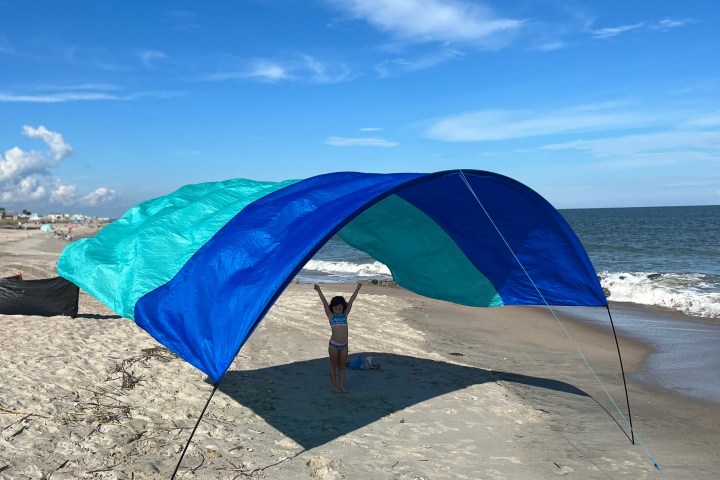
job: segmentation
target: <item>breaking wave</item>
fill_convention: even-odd
[[[720,276],[696,273],[690,274],[681,274],[675,273],[659,274],[648,272],[627,272],[615,273],[604,272],[600,274],[602,287],[611,293],[607,298],[612,301],[629,302],[640,304],[657,306],[679,311],[694,316],[713,318],[720,318]]]
[[[309,271],[321,272],[328,275],[345,277],[354,276],[365,278],[392,279],[391,273],[387,266],[377,261],[369,263],[356,263],[343,261],[315,260],[311,260],[304,266],[304,270]]]

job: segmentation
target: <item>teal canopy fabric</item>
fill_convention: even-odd
[[[455,170],[428,174],[412,173],[380,174],[341,172],[276,183],[240,179],[186,186],[169,195],[139,204],[94,236],[68,245],[58,261],[58,273],[95,297],[122,316],[132,319],[153,337],[218,382],[246,340],[290,281],[333,234],[388,266],[398,284],[421,295],[471,306],[534,305],[603,306],[607,303],[594,270],[580,242],[560,214],[538,194],[515,180],[488,171]]]

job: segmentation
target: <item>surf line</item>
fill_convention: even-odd
[[[572,344],[590,372],[602,389],[616,410],[618,414],[627,425],[631,433],[630,441],[634,446],[636,439],[654,466],[663,478],[668,479],[664,471],[659,463],[649,451],[638,435],[635,434],[631,419],[626,418],[618,406],[614,399],[598,376],[577,344],[546,299],[511,247],[468,181],[462,169],[457,174],[473,196],[485,215],[512,255],[515,260],[521,268],[530,282],[566,336]],[[625,380],[625,376],[614,326],[611,315],[610,319],[620,359],[620,363],[628,408],[628,417],[630,416],[629,399],[627,395],[627,388]],[[609,316],[610,314],[609,306],[606,305]],[[627,434],[623,429],[623,433]]]

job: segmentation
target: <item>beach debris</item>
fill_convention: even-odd
[[[218,447],[214,446],[207,446],[205,450],[209,457],[214,458],[218,458],[222,457],[222,455]]]
[[[130,407],[122,402],[114,393],[107,390],[83,389],[93,394],[93,399],[80,399],[73,403],[73,411],[67,412],[61,415],[61,420],[70,423],[86,423],[90,424],[97,423],[97,428],[103,424],[112,423],[119,423],[121,419],[130,417]]]
[[[153,358],[164,362],[168,362],[178,358],[177,356],[165,347],[154,347],[141,350],[141,355],[128,358],[119,363],[116,363],[114,369],[111,373],[122,373],[122,389],[126,390],[135,388],[136,384],[143,380],[143,376],[136,376],[133,372],[128,370],[128,368],[139,362],[143,362]],[[114,379],[111,376],[108,380]]]
[[[0,412],[15,414],[20,415],[24,415],[27,417],[26,418],[30,416],[36,416],[42,418],[49,418],[46,416],[34,413],[9,409],[0,405]]]
[[[122,389],[133,389],[137,383],[141,381],[143,377],[136,377],[131,373],[126,371],[122,371],[123,375]]]
[[[659,278],[663,276],[663,274],[661,273],[651,273],[653,274],[648,274],[646,278],[650,280],[654,280]]]

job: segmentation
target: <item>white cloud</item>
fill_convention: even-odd
[[[346,147],[359,146],[386,147],[394,147],[398,145],[397,143],[378,138],[356,138],[336,137],[332,136],[326,140],[326,144],[334,146]]]
[[[111,84],[99,84],[85,83],[87,84],[67,85],[40,85],[35,88],[39,90],[54,91],[96,91],[112,91],[119,90],[118,86]]]
[[[551,41],[547,41],[541,42],[531,47],[530,49],[536,51],[553,51],[562,49],[567,47],[569,45],[563,41],[557,40],[553,40]]]
[[[26,152],[17,147],[6,151],[4,157],[0,157],[0,180],[1,184],[8,182],[19,182],[26,177],[37,174],[44,175],[48,173],[49,169],[55,167],[67,156],[72,152],[71,146],[64,141],[61,135],[47,130],[43,125],[36,128],[25,126],[22,133],[28,137],[42,139],[50,148],[50,152],[42,152],[34,151]]]
[[[589,140],[579,140],[556,144],[545,145],[540,149],[549,150],[566,150],[571,149],[585,151],[599,158],[614,158],[621,157],[625,159],[652,154],[655,158],[674,159],[679,162],[684,159],[697,160],[708,159],[720,160],[720,131],[674,131],[633,135]]]
[[[530,137],[573,132],[608,130],[618,128],[636,128],[641,125],[646,126],[652,119],[641,115],[616,111],[606,111],[602,109],[594,112],[585,107],[577,109],[569,109],[548,113],[528,111],[488,110],[458,114],[438,120],[427,129],[427,137],[447,141],[491,141]]]
[[[0,159],[0,199],[3,203],[25,208],[25,204],[39,204],[43,202],[58,205],[93,206],[116,199],[118,195],[115,191],[102,187],[78,199],[76,186],[62,184],[59,179],[53,178],[51,171],[73,152],[72,147],[65,141],[60,133],[54,132],[41,125],[37,127],[23,126],[23,134],[29,138],[42,140],[49,148],[44,151],[25,151],[17,147],[10,148]]]
[[[638,24],[625,25],[614,27],[608,27],[594,30],[590,30],[590,32],[594,37],[602,39],[615,37],[615,36],[645,27],[645,23],[636,23]]]
[[[0,102],[11,103],[56,103],[76,101],[120,100],[127,100],[131,97],[121,97],[116,95],[100,92],[67,92],[63,93],[41,94],[24,94],[0,93]]]
[[[254,62],[246,72],[245,77],[253,77],[272,82],[285,79],[289,77],[286,69],[282,66],[278,64],[262,60]]]
[[[162,60],[167,58],[167,55],[165,53],[155,50],[143,50],[138,53],[143,64],[148,68],[156,68],[155,62],[158,60]]]
[[[60,161],[72,153],[72,147],[64,141],[63,137],[58,133],[50,131],[42,125],[37,128],[26,126],[23,127],[23,134],[30,138],[38,138],[43,140],[50,148],[56,161]]]
[[[667,31],[671,29],[682,27],[690,23],[690,19],[664,19],[654,23],[648,22],[641,22],[633,24],[602,28],[600,29],[590,29],[589,33],[596,38],[603,39],[612,38],[625,33],[641,30],[646,30]]]
[[[58,185],[55,190],[51,194],[50,201],[54,203],[58,203],[64,205],[71,205],[74,201],[76,196],[76,192],[77,188],[73,185]]]
[[[76,204],[83,206],[94,207],[103,204],[109,203],[117,199],[118,195],[116,191],[103,187],[101,187],[88,194],[78,199]]]
[[[358,130],[365,132],[377,131],[381,131],[383,129],[376,127],[363,127],[365,128],[361,128]]]
[[[255,59],[243,62],[243,65],[233,70],[224,71],[207,76],[205,80],[215,82],[233,80],[254,80],[264,82],[275,83],[285,81],[294,81],[321,84],[336,83],[347,80],[352,77],[349,70],[344,64],[335,64],[322,62],[311,56],[304,54],[298,54],[284,61],[261,59]]]
[[[230,70],[212,74],[206,77],[206,81],[216,82],[251,79],[273,83],[291,78],[286,67],[279,63],[267,60],[253,60],[244,67],[236,70]]]
[[[684,26],[690,23],[690,19],[663,19],[650,27],[658,30],[667,30]]]
[[[38,178],[31,176],[19,179],[13,190],[8,190],[2,189],[0,196],[3,202],[10,202],[18,198],[29,201],[34,201],[39,200],[45,197],[46,190]]]
[[[453,0],[442,1],[438,0],[328,0],[328,3],[342,10],[352,17],[366,21],[378,29],[388,33],[401,40],[417,43],[434,42],[454,42],[489,47],[495,47],[504,42],[507,36],[516,32],[523,24],[522,20],[497,17],[491,9],[476,2]]]
[[[131,101],[143,97],[166,98],[175,97],[183,94],[175,91],[152,91],[136,92],[123,94],[114,92],[121,90],[118,86],[107,84],[82,84],[78,85],[39,85],[27,87],[27,93],[0,92],[0,103],[56,103],[86,101]]]
[[[456,50],[450,50],[446,49],[439,52],[424,55],[412,58],[394,58],[375,65],[375,69],[381,77],[387,77],[403,73],[423,70],[428,69],[452,59],[462,56],[464,54]]]

